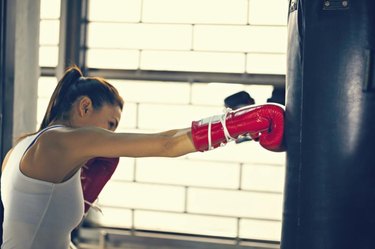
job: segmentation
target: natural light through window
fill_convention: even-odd
[[[58,55],[59,33],[59,29],[60,7],[60,0],[41,0],[41,6],[40,13],[41,17],[39,38],[40,42],[39,57],[39,65],[43,67],[56,67],[58,62]]]
[[[104,213],[91,212],[89,218],[102,226],[242,239],[280,241],[285,161],[285,153],[272,153],[261,148],[258,143],[246,141],[241,143],[233,142],[222,148],[203,153],[194,153],[176,158],[121,158],[120,164],[112,179],[104,189],[98,201]],[[282,0],[88,0],[88,15],[86,53],[86,65],[89,69],[148,70],[162,72],[216,73],[238,74],[285,75],[286,69],[287,13],[288,1]],[[252,85],[236,83],[202,82],[180,82],[157,80],[131,80],[108,77],[108,81],[116,87],[125,100],[125,105],[117,132],[155,132],[169,129],[190,127],[191,121],[224,113],[224,98],[241,91],[249,93],[257,105],[265,103],[271,98],[274,87],[268,82]],[[60,0],[41,0],[40,67],[56,67],[58,63]],[[41,77],[39,81],[38,112],[38,123],[40,123],[57,80],[55,77]]]

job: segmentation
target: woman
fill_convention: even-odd
[[[58,84],[52,96],[40,128],[36,133],[24,137],[8,153],[3,163],[1,184],[2,198],[4,206],[3,243],[1,248],[38,249],[68,249],[70,240],[70,232],[81,222],[84,212],[84,200],[86,183],[80,179],[81,167],[89,165],[98,158],[115,158],[109,161],[110,167],[118,164],[116,158],[123,157],[175,157],[199,150],[203,151],[217,147],[244,134],[250,133],[265,148],[277,151],[281,150],[283,131],[283,109],[279,106],[270,104],[256,107],[252,106],[192,123],[192,128],[171,130],[159,133],[150,134],[114,133],[119,123],[124,102],[115,88],[103,79],[95,77],[84,77],[78,67],[74,66],[68,69]],[[91,176],[94,183],[103,184],[95,180],[95,174],[101,177],[101,171],[92,171]]]

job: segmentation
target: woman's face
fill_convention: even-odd
[[[121,118],[121,110],[119,106],[115,106],[107,104],[106,104],[101,108],[97,110],[93,109],[92,110],[88,111],[87,115],[83,121],[82,125],[89,126],[94,126],[106,129],[113,131],[115,131],[118,126],[119,123]]]

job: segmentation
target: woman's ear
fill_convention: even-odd
[[[78,112],[81,117],[82,117],[90,113],[91,113],[93,108],[91,99],[87,96],[83,96],[79,101],[78,108]]]

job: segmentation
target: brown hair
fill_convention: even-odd
[[[118,105],[122,111],[124,102],[115,87],[102,78],[98,77],[84,77],[80,69],[75,64],[66,70],[64,75],[59,82],[52,95],[42,122],[40,126],[39,131],[47,127],[52,122],[59,119],[66,120],[69,116],[72,105],[80,96],[86,96],[91,99],[94,109],[98,110],[105,104]]]
[[[97,110],[101,108],[104,104],[118,105],[122,111],[124,103],[122,98],[119,94],[116,88],[101,77],[84,77],[80,69],[75,65],[68,67],[61,79],[58,83],[52,95],[43,119],[38,131],[31,133],[22,135],[15,141],[17,142],[26,137],[37,133],[50,125],[54,121],[59,119],[66,120],[69,116],[72,105],[80,96],[86,96],[91,99],[94,109]]]

